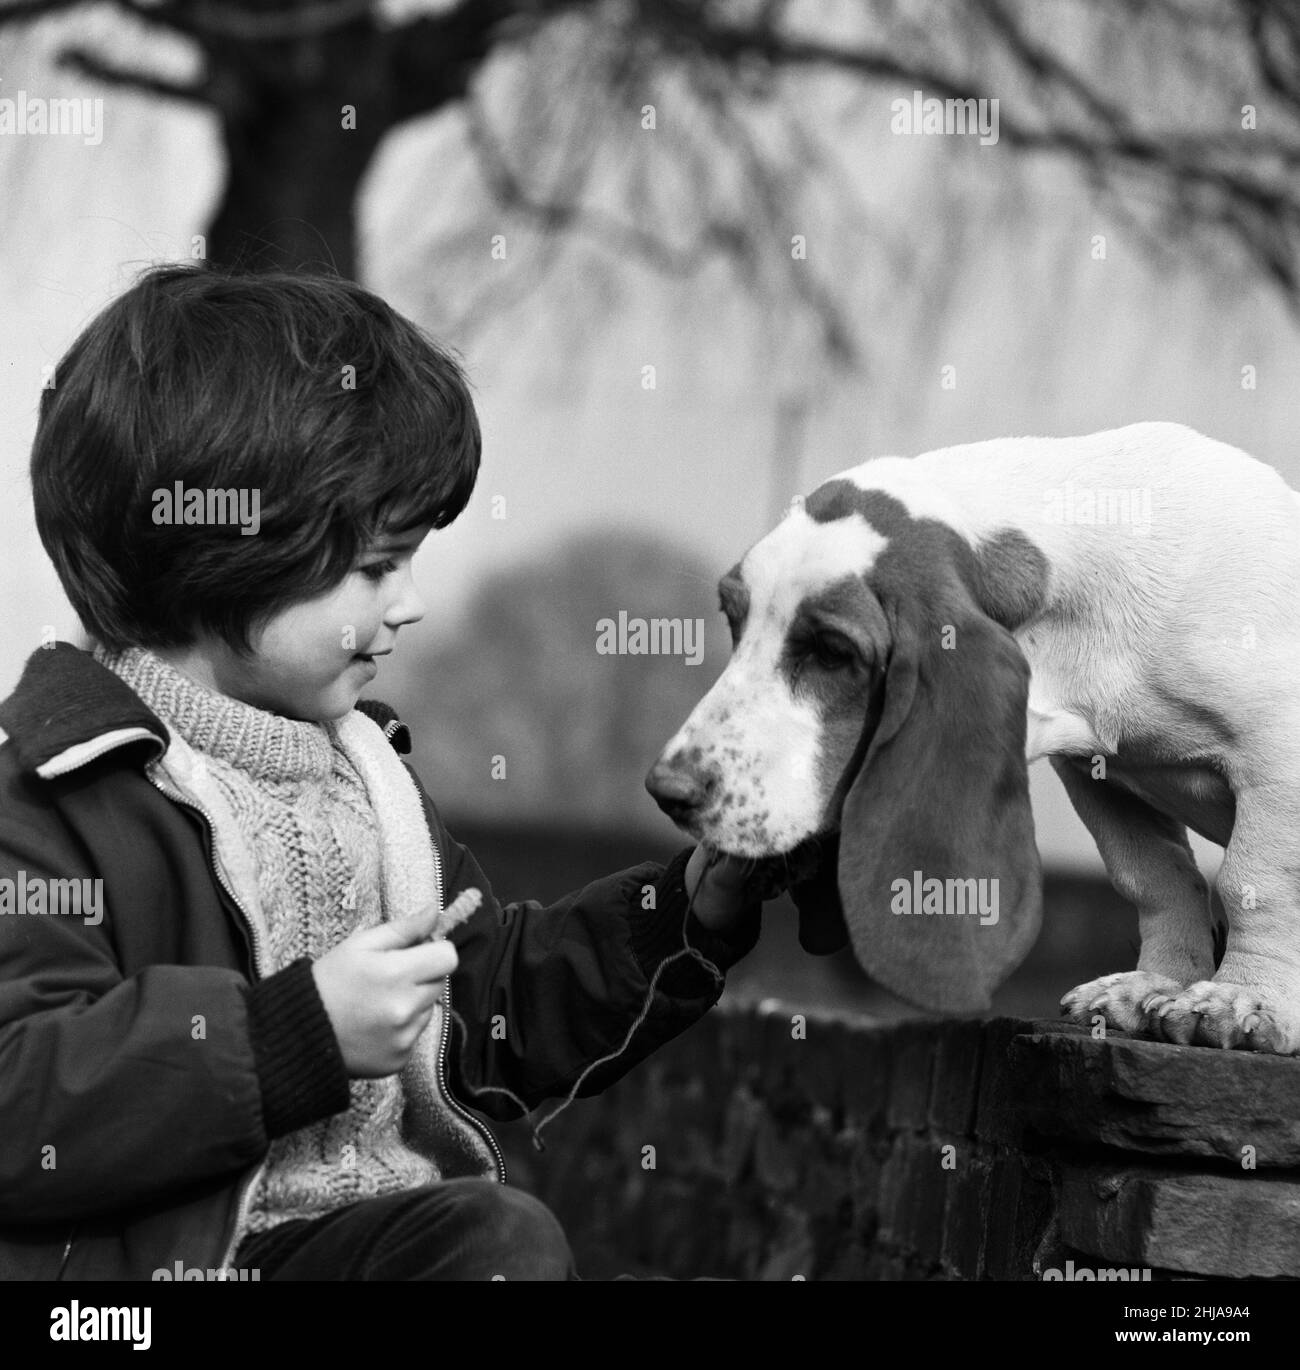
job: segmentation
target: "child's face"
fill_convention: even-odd
[[[392,652],[399,628],[422,618],[426,609],[413,583],[411,560],[432,527],[427,524],[406,532],[383,536],[365,551],[343,582],[327,593],[279,612],[252,639],[253,657],[243,659],[218,640],[204,638],[197,646],[160,654],[223,693],[263,709],[297,719],[322,722],[343,717],[353,708],[361,691],[377,673],[377,658]]]

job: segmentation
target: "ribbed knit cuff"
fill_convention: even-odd
[[[304,957],[254,985],[248,998],[253,1050],[262,1093],[265,1129],[272,1140],[350,1107],[348,1078],[336,1036],[311,972],[311,959]]]
[[[682,948],[684,921],[687,942],[705,956],[723,973],[750,951],[757,942],[761,926],[761,900],[746,908],[728,933],[710,931],[692,913],[687,915],[688,899],[684,883],[685,871],[694,848],[686,848],[671,860],[656,883],[654,908],[644,910],[632,918],[631,947],[644,973],[649,979],[665,959]],[[663,972],[658,985],[673,997],[695,998],[717,989],[713,975],[693,958],[684,955]]]

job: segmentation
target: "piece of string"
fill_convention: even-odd
[[[687,941],[687,924],[696,899],[693,893],[688,900],[681,927],[682,946],[661,962],[650,979],[641,1008],[620,1045],[613,1051],[588,1064],[580,1074],[564,1099],[540,1119],[534,1120],[533,1113],[515,1093],[503,1086],[475,1086],[468,1084],[465,1069],[465,1053],[468,1047],[469,1035],[464,1019],[453,1007],[450,1014],[461,1029],[461,1078],[466,1090],[475,1097],[489,1093],[505,1095],[517,1105],[529,1124],[534,1148],[540,1153],[546,1149],[541,1137],[541,1131],[574,1102],[583,1083],[593,1071],[617,1058],[626,1051],[637,1031],[649,1015],[658,983],[665,969],[683,957],[694,959],[711,974],[719,987],[726,983],[723,974],[715,963]],[[711,847],[696,893],[708,872],[721,858],[721,852]]]

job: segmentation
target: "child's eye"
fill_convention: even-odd
[[[397,569],[396,563],[391,559],[361,567],[362,574],[375,581],[379,581]]]

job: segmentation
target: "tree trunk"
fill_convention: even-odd
[[[207,36],[204,47],[210,78],[207,84],[221,120],[229,168],[225,192],[209,231],[207,254],[214,261],[263,269],[322,270],[353,278],[357,269],[356,198],[367,166],[388,129],[464,97],[471,79],[493,49],[503,28],[519,21],[518,0],[476,0],[436,15],[425,14],[395,29],[380,25],[372,13],[361,13],[345,24],[291,37],[243,40],[235,35]],[[279,10],[259,16],[268,24],[296,16]],[[295,20],[304,27],[309,17],[304,9]],[[257,22],[244,12],[239,25]]]
[[[228,170],[223,197],[208,232],[207,256],[220,264],[238,264],[265,270],[316,270],[353,278],[357,269],[356,202],[360,181],[385,132],[394,121],[388,51],[383,37],[367,19],[320,38],[208,52],[218,72],[219,105]]]
[[[359,119],[357,129],[342,128],[341,102],[315,101],[286,104],[258,119],[223,124],[229,171],[223,197],[208,232],[207,256],[216,262],[270,269],[317,270],[354,278],[357,269],[356,202],[360,182],[383,132],[364,128]]]

